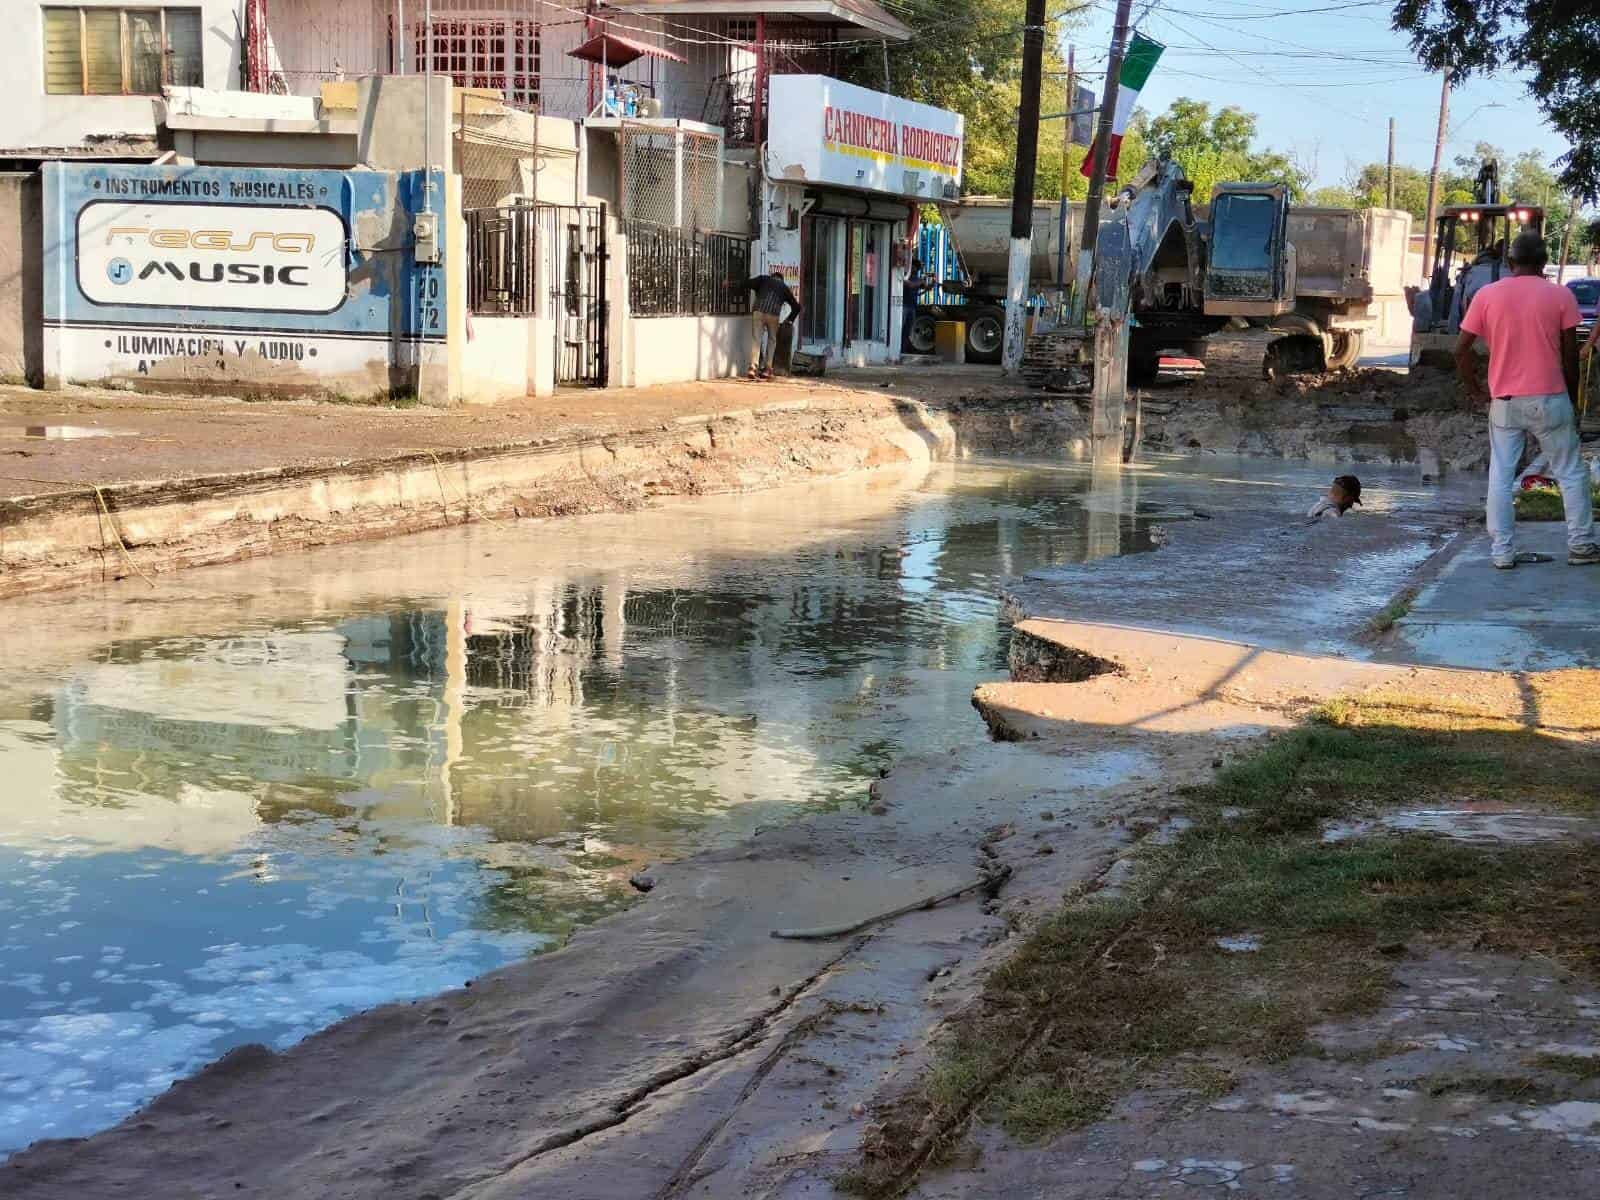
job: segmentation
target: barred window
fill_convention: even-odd
[[[45,93],[49,94],[94,95],[159,95],[164,86],[199,86],[203,83],[201,10],[197,8],[167,8],[47,7],[43,8]]]
[[[420,23],[413,29],[417,70],[426,70],[431,55],[433,72],[450,76],[458,87],[500,89],[507,104],[532,109],[539,103],[540,24],[530,19],[433,15],[430,40],[428,25]]]

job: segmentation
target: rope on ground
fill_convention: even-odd
[[[2,476],[9,481],[37,483],[62,488],[67,494],[92,492],[98,504],[97,517],[102,515],[109,524],[116,540],[116,546],[132,571],[152,589],[157,587],[155,580],[140,567],[133,558],[116,517],[110,509],[100,486],[92,483],[85,485],[72,484],[66,481],[16,476]]]
[[[820,940],[849,935],[870,926],[914,911],[927,909],[970,891],[983,888],[992,896],[1012,873],[1011,865],[1004,865],[997,870],[988,872],[976,879],[960,886],[881,913],[872,915],[852,923],[804,929],[782,929],[770,931],[773,938],[788,940]]]
[[[116,540],[116,545],[129,566],[150,588],[155,589],[157,584],[134,560],[128,548],[119,524],[110,509],[100,487],[96,485],[91,485],[102,512],[109,523]]]
[[[501,529],[506,523],[497,519],[472,502],[463,484],[461,501],[464,512],[474,514]],[[445,486],[441,460],[433,450],[425,450],[434,463],[436,478],[446,503],[446,510],[451,498]]]

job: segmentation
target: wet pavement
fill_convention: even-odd
[[[1434,582],[1422,590],[1397,628],[1400,651],[1409,659],[1426,664],[1504,671],[1535,671],[1600,665],[1600,567],[1569,567],[1566,563],[1566,529],[1562,522],[1521,522],[1518,527],[1518,550],[1547,554],[1553,561],[1502,571],[1493,568],[1486,532],[1464,540]]]
[[[1085,570],[1073,564],[1037,567],[1006,587],[1015,612],[1031,617],[1218,639],[1256,647],[1350,657],[1373,655],[1371,620],[1420,568],[1471,523],[1481,504],[1481,480],[1457,476],[1446,485],[1419,484],[1414,466],[1360,466],[1364,504],[1341,518],[1305,519],[1305,510],[1335,472],[1303,463],[1207,457],[1190,467],[1191,485],[1181,499],[1203,518],[1171,526],[1168,552],[1146,558],[1123,558]],[[1090,504],[1109,508],[1145,499],[1145,481],[1162,469],[1158,459],[1141,469],[1116,473]]]

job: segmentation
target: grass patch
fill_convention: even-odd
[[[1379,634],[1386,633],[1410,612],[1417,593],[1417,588],[1406,588],[1399,594],[1382,610],[1371,619],[1369,626],[1372,633]]]
[[[1017,1139],[1037,1140],[1099,1120],[1132,1089],[1176,1085],[1207,1097],[1232,1088],[1230,1063],[1275,1062],[1318,1049],[1308,1041],[1316,1023],[1378,1009],[1392,988],[1392,947],[1417,938],[1548,957],[1600,977],[1600,853],[1581,840],[1491,848],[1418,835],[1381,835],[1324,844],[1320,825],[1398,806],[1431,807],[1500,800],[1595,811],[1595,753],[1458,701],[1391,695],[1380,701],[1339,703],[1181,794],[1193,825],[1168,844],[1146,848],[1131,882],[1116,897],[1078,896],[1034,926],[1015,954],[990,975],[982,1001],[954,1021],[936,1068],[885,1120],[850,1179],[860,1195],[899,1196],[915,1170],[939,1157],[929,1130],[961,1131],[971,1116],[997,1123]],[[1424,1086],[1530,1099],[1540,1086],[1529,1078],[1462,1076],[1426,1081]],[[1215,939],[1248,931],[1262,937],[1255,953],[1225,953]],[[1595,673],[1587,673],[1588,704],[1600,702]]]
[[[1529,1065],[1542,1069],[1559,1072],[1583,1080],[1600,1079],[1600,1057],[1542,1052],[1527,1060]]]
[[[1514,505],[1517,518],[1526,521],[1561,521],[1565,519],[1564,507],[1559,489],[1540,487],[1517,491],[1514,497]],[[1592,491],[1595,502],[1600,505],[1600,486],[1595,486]]]
[[[1390,1086],[1420,1091],[1433,1098],[1461,1094],[1477,1096],[1493,1101],[1527,1103],[1547,1102],[1555,1098],[1550,1088],[1529,1077],[1482,1072],[1463,1072],[1430,1076],[1407,1081],[1397,1081]]]

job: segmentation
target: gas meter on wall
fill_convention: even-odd
[[[438,220],[436,212],[425,211],[415,214],[413,232],[415,251],[415,261],[420,264],[433,264],[441,261],[438,240]]]

